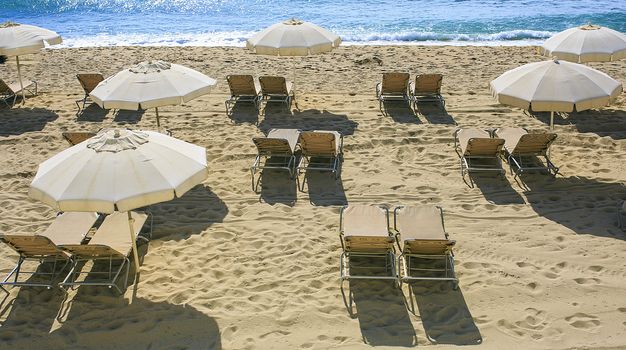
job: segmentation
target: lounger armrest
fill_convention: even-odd
[[[410,96],[414,96],[414,82],[412,81],[411,80],[408,84],[408,92]]]
[[[381,89],[382,83],[380,82],[375,85],[376,95],[377,98],[380,98],[381,93]]]

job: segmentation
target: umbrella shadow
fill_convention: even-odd
[[[11,136],[20,135],[24,133],[39,131],[43,130],[47,123],[54,121],[58,118],[58,114],[49,110],[41,108],[22,108],[4,109],[0,109],[0,136]]]
[[[516,191],[505,176],[499,174],[487,173],[471,173],[468,176],[472,178],[470,179],[481,192],[485,198],[487,200],[491,203],[498,205],[517,204],[525,204],[524,198]]]
[[[578,234],[588,234],[603,237],[626,239],[622,230],[618,226],[617,205],[626,199],[626,187],[623,183],[615,182],[605,182],[583,177],[554,178],[540,174],[521,175],[525,185],[528,190],[525,194],[528,202],[539,215],[568,228]]]
[[[118,110],[115,114],[114,121],[120,123],[136,124],[140,122],[146,110]]]
[[[259,110],[253,105],[255,104],[245,101],[236,101],[232,106],[227,114],[233,123],[238,124],[242,124],[247,123],[255,125],[258,125],[259,121]]]
[[[551,112],[546,112],[526,111],[525,109],[524,114],[528,115],[540,121],[550,127],[551,117]],[[568,118],[565,118],[565,114],[563,113],[555,112],[553,121],[555,125],[570,125],[572,121]]]
[[[393,281],[375,280],[349,280],[349,290],[345,290],[344,286],[345,282],[341,286],[342,295],[351,317],[358,319],[360,328],[364,342],[372,346],[400,346],[409,347],[417,345],[417,337],[404,301],[401,289],[395,288]]]
[[[336,178],[332,172],[320,171],[315,171],[311,170],[306,172],[302,179],[302,188],[306,188],[308,191],[310,203],[316,206],[323,206],[346,205],[348,204],[341,177]]]
[[[415,311],[414,302],[416,305],[428,340],[433,343],[440,344],[467,345],[477,345],[482,343],[482,336],[474,321],[460,288],[454,289],[451,282],[435,281],[416,281],[409,284],[410,307]]]
[[[292,106],[295,104],[297,107],[297,103],[293,100],[291,105],[287,105],[281,102],[277,102],[275,99],[268,102],[263,102],[260,111],[265,117],[270,116],[270,117],[275,116],[289,116],[293,115]]]
[[[267,116],[259,123],[258,128],[262,131],[267,134],[271,128],[292,128],[304,130],[334,130],[339,132],[344,136],[353,134],[358,126],[358,123],[349,119],[346,114],[338,114],[332,113],[326,110],[308,109],[309,110],[294,111],[293,115],[284,116],[278,115]]]
[[[401,101],[390,100],[382,102],[382,114],[391,117],[395,122],[399,123],[403,123],[422,124],[422,122],[412,109],[410,102],[406,101]]]
[[[261,187],[259,201],[272,205],[277,204],[284,204],[290,206],[294,206],[297,200],[297,182],[295,178],[292,179],[287,171],[268,169],[264,169],[260,174],[258,186]]]
[[[77,121],[82,122],[102,122],[106,117],[109,111],[101,108],[97,104],[92,102],[92,103],[77,112]]]
[[[573,124],[574,124],[578,131],[585,133],[590,132],[595,133],[601,137],[608,136],[616,140],[626,139],[626,111],[618,110],[586,110],[588,111],[570,113],[568,119]]]
[[[228,208],[223,200],[221,200],[207,185],[198,185],[191,189],[181,197],[167,202],[152,205],[146,208],[153,216],[153,224],[152,239],[167,240],[179,240],[188,238],[192,235],[198,234],[202,232],[213,224],[222,222],[228,213]]]
[[[424,116],[430,124],[436,124],[457,125],[454,119],[447,111],[444,104],[439,101],[418,101],[416,105],[416,112],[420,115]]]

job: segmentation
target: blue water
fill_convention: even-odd
[[[575,26],[591,23],[609,27],[626,33],[626,0],[562,0],[558,1],[524,0],[278,0],[0,0],[0,22],[8,20],[37,25],[56,31],[62,35],[65,47],[132,45],[162,45],[243,46],[247,38],[259,30],[284,19],[295,17],[310,21],[334,31],[342,37],[345,44],[391,44],[518,45],[537,44],[559,31]]]

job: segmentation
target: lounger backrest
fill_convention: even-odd
[[[84,90],[85,94],[89,94],[98,84],[104,80],[103,74],[98,73],[80,73],[76,75],[81,85]]]
[[[64,245],[60,247],[72,255],[78,257],[94,258],[101,257],[119,257],[123,256],[117,251],[106,245],[94,244],[84,244],[80,245]]]
[[[257,148],[259,155],[267,156],[276,155],[293,155],[292,150],[288,141],[285,139],[273,138],[260,137],[252,139]]]
[[[226,77],[230,90],[232,96],[253,96],[258,94],[255,84],[254,79],[252,75],[229,75]]]
[[[72,146],[82,142],[96,135],[96,133],[86,132],[63,132],[62,135],[65,140]]]
[[[342,221],[341,226],[344,239],[344,244],[346,251],[362,251],[366,252],[385,251],[389,250],[393,248],[393,237],[389,236],[387,211],[377,206],[365,205],[352,205],[344,208],[342,212]]]
[[[44,236],[34,235],[18,235],[4,234],[0,239],[21,255],[21,256],[35,258],[54,257],[67,258],[68,256],[48,238]]]
[[[311,156],[329,157],[336,156],[338,152],[338,141],[334,132],[318,132],[308,131],[300,133],[300,146],[304,155]]]
[[[393,72],[391,73],[383,73],[383,78],[381,92],[383,94],[406,94],[407,92],[408,84],[410,76],[409,73],[401,73]]]
[[[521,137],[518,142],[515,148],[510,152],[513,154],[545,154],[554,140],[556,139],[557,135],[553,133],[539,133],[535,134],[526,134]]]
[[[468,140],[467,145],[465,149],[464,155],[469,156],[494,156],[500,153],[505,142],[503,139],[495,138],[472,138]]]
[[[416,76],[414,90],[414,95],[427,94],[440,94],[442,85],[442,80],[443,76],[440,74],[422,74]]]
[[[400,239],[403,243],[403,252],[417,254],[444,254],[451,250],[455,242],[448,240],[444,227],[441,209],[435,206],[430,205],[428,206],[410,206],[399,208],[394,211],[395,216],[394,220],[396,229],[400,234]]]
[[[278,95],[288,95],[289,93],[287,90],[286,81],[284,77],[274,76],[260,76],[259,80],[261,88],[263,94]]]
[[[0,80],[0,94],[15,94],[16,92],[12,90],[10,86],[5,82],[1,79]]]

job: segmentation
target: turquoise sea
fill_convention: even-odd
[[[626,1],[586,0],[568,0],[554,1],[532,0],[291,0],[0,0],[0,22],[8,20],[42,26],[56,31],[64,37],[64,47],[132,45],[156,45],[243,46],[247,38],[257,31],[273,23],[293,17],[313,22],[337,32],[347,45],[376,44],[525,45],[539,43],[555,33],[570,27],[591,23],[607,26],[626,33]]]

